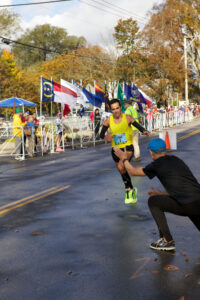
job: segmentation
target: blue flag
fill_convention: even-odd
[[[84,88],[82,88],[82,91],[88,100],[90,104],[92,104],[94,106],[101,108],[102,103],[102,99],[98,96],[90,92]]]
[[[44,78],[43,77],[41,81],[42,87],[42,101],[54,101],[54,87],[53,82],[50,81]]]
[[[146,101],[144,97],[140,92],[137,87],[133,84],[132,86],[128,85],[125,82],[124,87],[124,92],[126,96],[127,100],[131,100],[137,103],[141,112],[143,112],[142,103],[146,104]]]

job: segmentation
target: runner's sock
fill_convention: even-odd
[[[133,187],[130,176],[129,175],[127,171],[126,173],[122,174],[121,175],[123,181],[125,186],[125,189],[133,189]]]

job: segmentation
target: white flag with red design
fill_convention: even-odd
[[[57,83],[58,82],[53,82],[54,94],[54,102],[62,103],[63,104],[67,104],[72,107],[73,107],[76,105],[77,99],[78,96],[76,91],[70,88],[65,85]],[[61,83],[63,83],[62,81],[61,79]]]

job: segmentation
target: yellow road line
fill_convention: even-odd
[[[14,205],[5,209],[2,209],[2,211],[0,206],[0,215],[1,215],[7,212],[12,210],[26,205],[32,202],[34,202],[46,197],[54,194],[69,188],[70,187],[72,186],[68,185],[63,187],[62,187],[56,190],[51,191],[51,192],[44,194],[40,196],[27,201],[25,201],[16,205]],[[51,190],[50,188],[49,190]]]
[[[14,205],[15,204],[17,204],[23,202],[32,198],[40,195],[44,193],[46,193],[53,190],[59,188],[57,187],[52,187],[52,188],[45,190],[39,193],[34,194],[25,198],[20,199],[16,201],[10,203],[2,206],[0,206],[0,211],[3,209],[7,208]]]
[[[200,132],[200,129],[198,129],[196,130],[191,132],[185,135],[180,137],[176,140],[181,141],[182,141],[182,140],[187,138]]]

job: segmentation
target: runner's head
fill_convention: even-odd
[[[126,108],[127,108],[131,106],[132,106],[132,101],[130,100],[126,100],[124,101],[125,107]]]
[[[117,99],[112,99],[109,103],[110,109],[112,113],[114,118],[119,118],[121,114],[121,104],[119,100]]]

